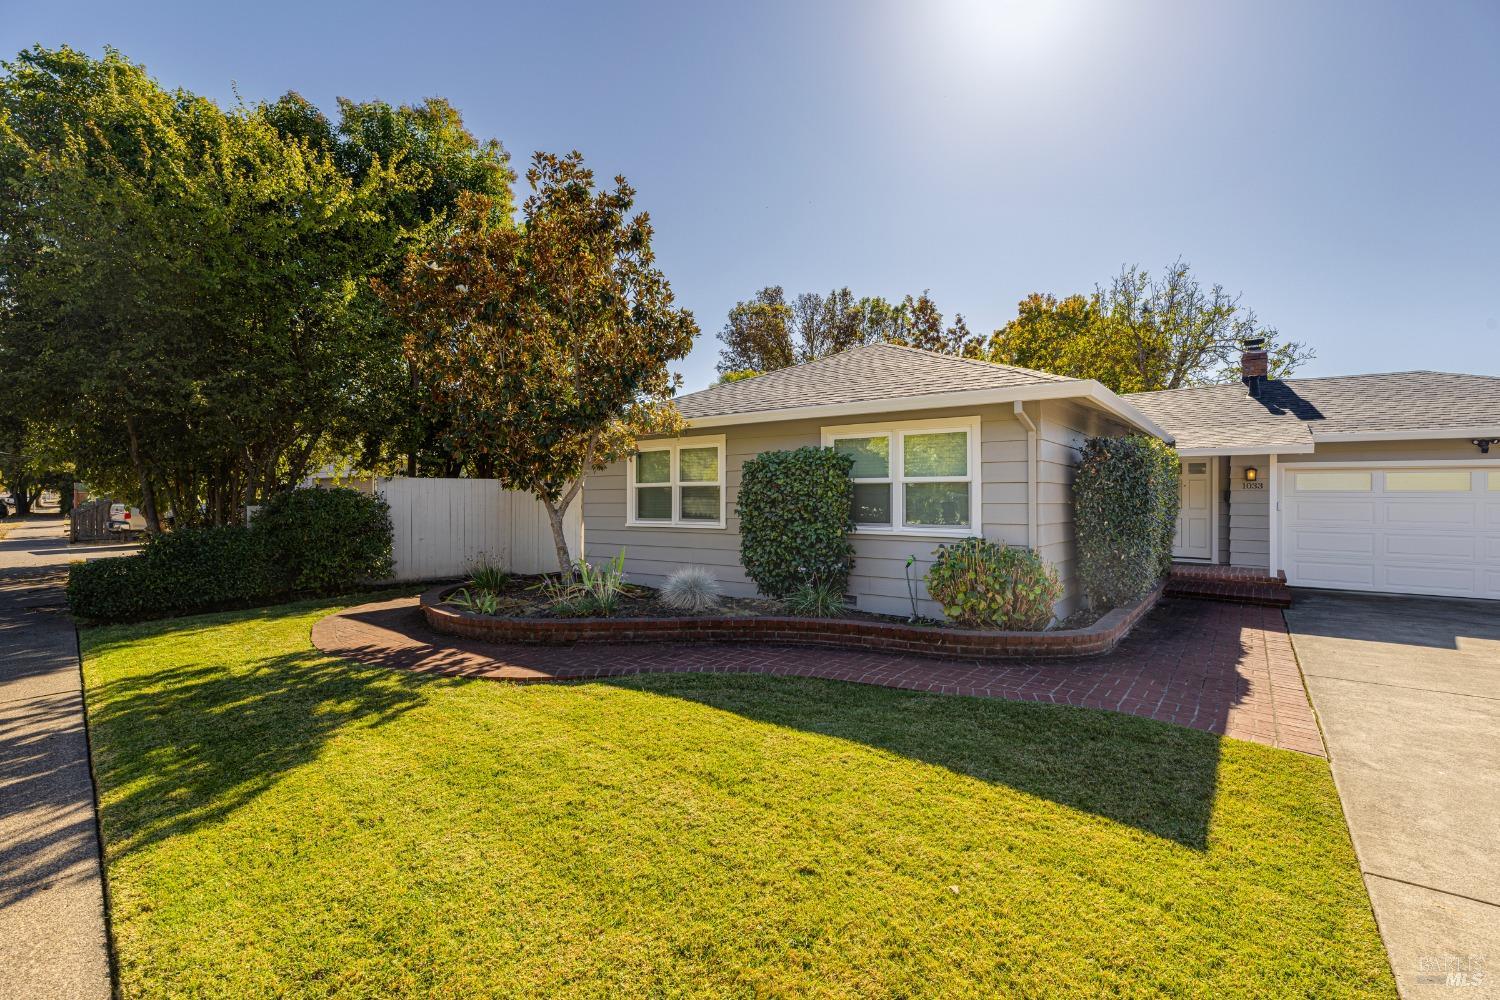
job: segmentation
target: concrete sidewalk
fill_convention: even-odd
[[[1500,998],[1500,609],[1494,602],[1302,592],[1285,615],[1306,682],[1322,724],[1334,775],[1381,932],[1403,997]]]
[[[68,561],[131,550],[125,546],[67,546],[61,517],[41,517],[15,524],[0,542],[0,998],[107,998],[112,994],[93,792],[89,768],[75,630],[65,608],[61,587]]]

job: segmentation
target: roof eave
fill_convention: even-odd
[[[1098,407],[1145,432],[1171,443],[1173,437],[1136,407],[1094,380],[1068,380],[1016,386],[916,395],[873,400],[711,415],[686,419],[687,427],[697,429],[801,419],[817,419],[875,413],[916,411],[944,408],[1056,399],[1087,399]]]
[[[1185,458],[1229,456],[1243,456],[1293,454],[1312,454],[1315,450],[1314,444],[1310,442],[1303,444],[1249,444],[1230,446],[1192,447],[1177,447],[1178,454]]]
[[[1314,440],[1318,443],[1400,441],[1435,439],[1448,439],[1495,438],[1500,437],[1500,423],[1486,426],[1460,426],[1456,427],[1397,430],[1338,432],[1314,432]]]

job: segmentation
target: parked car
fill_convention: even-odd
[[[110,532],[126,533],[146,530],[145,520],[139,509],[120,503],[112,503],[110,509],[110,519],[109,528]]]

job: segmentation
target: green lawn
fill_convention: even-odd
[[[964,995],[1394,996],[1393,987],[1325,762],[1112,713],[917,694],[822,681],[720,676],[651,676],[619,682],[521,687],[354,667],[312,650],[308,630],[331,605],[305,604],[83,632],[83,647],[121,982],[125,997],[193,996]]]

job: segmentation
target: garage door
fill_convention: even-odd
[[[1500,467],[1433,466],[1429,468],[1305,467],[1284,470],[1281,491],[1282,564],[1292,585],[1356,590],[1500,599]]]

